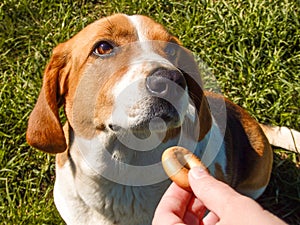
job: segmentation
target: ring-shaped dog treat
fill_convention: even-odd
[[[171,147],[167,149],[163,152],[162,159],[162,164],[164,169],[166,173],[170,178],[173,181],[179,186],[184,189],[188,191],[192,191],[192,190],[189,184],[188,177],[188,172],[191,168],[196,167],[201,167],[205,169],[207,168],[202,164],[202,163],[199,158],[198,158],[191,152],[183,147],[175,146],[176,147]]]

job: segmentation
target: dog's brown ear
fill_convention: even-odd
[[[179,69],[183,72],[186,80],[189,93],[189,95],[195,106],[198,113],[198,118],[200,125],[199,135],[198,140],[202,140],[211,128],[212,122],[212,118],[210,108],[208,102],[204,93],[204,87],[198,65],[196,62],[192,53],[186,49],[184,49],[180,51],[180,55],[177,63]]]
[[[203,85],[201,79],[200,74],[196,75],[197,74],[190,75],[192,74],[188,74],[187,76],[186,74],[186,80],[190,97],[194,103],[198,113],[199,126],[200,126],[198,141],[202,140],[209,131],[211,129],[212,123],[212,118],[210,109],[207,98],[206,97],[204,93]]]
[[[32,146],[40,150],[50,153],[59,153],[64,151],[67,147],[61,123],[59,117],[59,106],[62,99],[62,83],[67,75],[65,70],[68,60],[68,56],[64,49],[64,44],[60,44],[54,49],[53,54],[46,68],[44,75],[42,88],[35,106],[29,118],[26,136],[27,142]]]

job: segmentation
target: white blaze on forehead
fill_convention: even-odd
[[[145,34],[145,28],[142,24],[143,20],[143,18],[137,15],[132,15],[134,16],[128,16],[129,19],[135,28],[138,36],[138,40],[141,41],[147,41],[149,40]]]
[[[145,62],[153,63],[154,62],[161,64],[161,67],[174,69],[174,65],[170,63],[170,61],[158,54],[153,51],[153,46],[158,46],[158,45],[163,43],[163,41],[151,40],[148,36],[147,31],[148,33],[148,28],[144,25],[143,21],[146,19],[141,16],[135,15],[131,16],[128,16],[128,17],[135,29],[138,37],[139,46],[140,46],[142,50],[142,54],[138,57],[134,59],[134,63],[138,63],[137,64]]]

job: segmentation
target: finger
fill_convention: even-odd
[[[206,211],[206,208],[201,201],[193,196],[190,200],[186,213],[185,213],[183,221],[187,224],[195,224],[199,225]]]
[[[205,211],[206,213],[206,208],[202,202],[202,201],[197,198],[193,195],[191,199],[190,200],[188,207],[188,211],[189,211],[195,214],[195,215],[204,216]]]
[[[193,194],[189,192],[184,190],[179,187],[174,183],[172,183],[163,196],[161,200],[156,209],[155,214],[153,220],[153,225],[158,224],[171,224],[182,223],[183,221],[184,216],[190,200]]]
[[[211,212],[208,213],[203,219],[203,225],[213,225],[217,224],[218,221],[219,223],[219,218],[215,213],[211,211]]]

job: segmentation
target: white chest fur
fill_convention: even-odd
[[[125,224],[150,224],[156,206],[162,194],[169,184],[169,181],[164,182],[156,185],[140,187],[133,187],[116,184],[101,178],[101,183],[91,180],[81,180],[81,178],[74,179],[70,173],[71,171],[70,165],[67,165],[58,172],[54,191],[55,203],[64,220],[69,224]]]
[[[60,213],[67,224],[101,224],[105,225],[116,224],[151,224],[151,220],[155,209],[163,193],[171,182],[167,180],[157,184],[145,186],[129,186],[118,184],[101,177],[91,177],[83,175],[83,171],[78,168],[75,168],[72,161],[70,161],[61,168],[57,168],[56,179],[54,193],[55,203]]]

